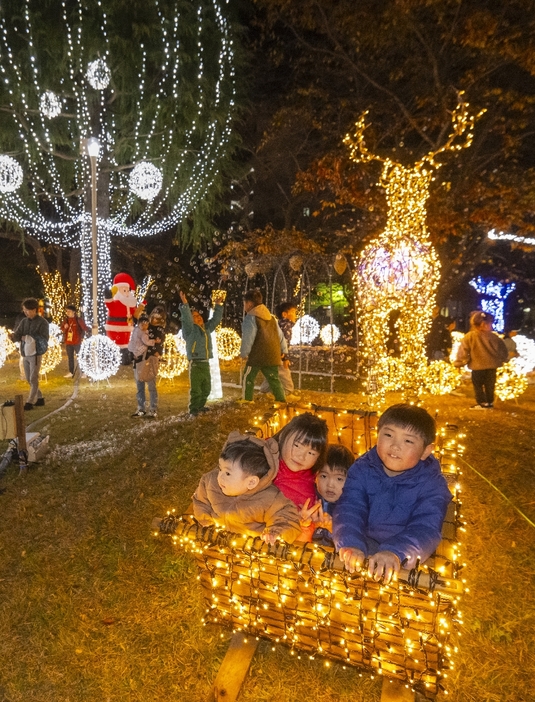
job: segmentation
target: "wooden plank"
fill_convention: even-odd
[[[397,680],[390,680],[386,678],[383,678],[381,697],[380,702],[415,702],[415,694],[410,687],[407,688],[404,682]]]
[[[212,695],[210,699],[216,702],[235,702],[239,694],[242,685],[259,642],[254,636],[248,636],[241,632],[237,632],[232,637],[226,654],[223,660],[213,685]]]
[[[18,450],[27,451],[26,436],[26,426],[24,412],[24,404],[22,395],[15,395],[15,419],[17,439]]]

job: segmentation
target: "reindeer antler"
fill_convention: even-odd
[[[355,131],[354,135],[347,134],[342,141],[349,147],[350,153],[350,158],[356,162],[369,162],[373,160],[376,160],[384,163],[387,159],[385,159],[368,151],[364,138],[364,131],[367,126],[365,122],[365,118],[368,113],[368,110],[362,114],[360,118],[355,124]]]

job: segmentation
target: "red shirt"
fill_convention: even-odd
[[[291,471],[281,458],[280,460],[278,473],[273,482],[285,496],[293,502],[300,509],[309,498],[309,507],[313,505],[317,500],[315,485],[315,476],[311,469],[303,471],[295,472]]]

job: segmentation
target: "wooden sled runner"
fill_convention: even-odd
[[[159,531],[172,534],[176,545],[193,554],[197,562],[206,606],[204,622],[220,624],[235,631],[214,684],[213,700],[235,701],[259,641],[263,638],[286,645],[293,655],[319,656],[369,670],[370,674],[383,676],[382,702],[393,700],[413,700],[417,691],[431,699],[444,684],[457,647],[458,601],[463,589],[460,574],[457,534],[460,525],[455,458],[459,450],[456,427],[443,427],[440,432],[436,453],[454,496],[443,527],[443,540],[433,557],[418,569],[401,571],[397,582],[385,586],[368,578],[365,572],[351,574],[344,570],[333,549],[313,544],[266,544],[260,539],[201,527],[191,515],[169,516],[162,521]],[[314,407],[313,411],[327,420],[331,435],[329,441],[340,440],[354,451],[355,441],[361,444],[360,454],[374,443],[375,417],[367,412],[347,413],[328,408]],[[280,407],[258,422],[258,433],[267,438],[287,422],[294,413],[312,409]]]

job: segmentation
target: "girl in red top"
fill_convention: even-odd
[[[67,378],[73,378],[75,369],[75,360],[74,355],[79,353],[82,341],[85,337],[85,333],[90,331],[83,319],[77,315],[77,308],[73,305],[68,305],[65,309],[66,316],[62,322],[61,329],[63,333],[68,358],[69,372],[64,376]]]
[[[273,482],[286,497],[295,503],[300,511],[307,506],[315,504],[317,497],[315,487],[315,474],[324,466],[326,454],[328,431],[325,420],[308,413],[295,416],[275,437],[279,444],[280,455],[278,472]]]

